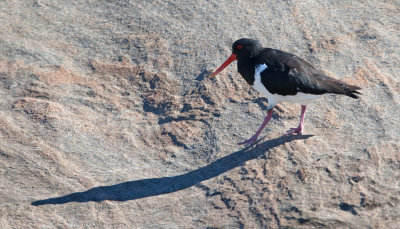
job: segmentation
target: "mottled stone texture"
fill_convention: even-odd
[[[202,1],[123,1],[6,0],[0,2],[0,228],[266,228],[312,228],[396,228],[400,219],[400,73],[399,1]],[[256,145],[246,148],[236,145],[252,135],[265,117],[267,101],[250,88],[237,72],[235,64],[230,66],[212,80],[207,78],[230,54],[231,42],[242,37],[257,38],[263,45],[293,53],[307,60],[334,77],[363,88],[361,99],[356,100],[343,96],[328,96],[308,106],[304,136],[283,136],[286,130],[298,124],[300,105],[280,104]]]

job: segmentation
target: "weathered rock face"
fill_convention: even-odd
[[[308,227],[396,228],[400,217],[400,77],[399,2],[281,1],[185,1],[90,1],[82,2],[72,1],[28,0],[24,1],[1,1],[0,6],[0,203],[0,224],[2,228],[51,227],[123,228],[258,227]],[[300,105],[281,104],[275,109],[273,119],[256,145],[244,149],[236,144],[252,135],[264,118],[267,101],[250,88],[240,76],[233,64],[212,80],[206,77],[229,56],[232,41],[242,37],[257,38],[263,45],[297,54],[338,78],[363,88],[360,100],[337,96],[325,97],[308,107],[306,119],[306,136],[284,136],[285,131],[298,123]]]

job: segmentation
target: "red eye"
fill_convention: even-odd
[[[241,45],[237,45],[237,49],[239,50],[243,48],[243,46]]]

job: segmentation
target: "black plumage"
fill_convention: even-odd
[[[269,48],[262,48],[256,40],[246,39],[240,39],[233,44],[233,54],[235,54],[238,61],[237,65],[239,72],[249,85],[254,85],[255,75],[255,67],[261,64],[265,64],[269,67],[261,73],[261,81],[265,87],[271,94],[288,95],[295,95],[299,92],[318,95],[327,94],[341,94],[349,96],[353,98],[358,98],[357,94],[361,94],[356,90],[360,90],[358,86],[349,85],[341,81],[328,76],[321,71],[314,68],[311,64],[297,56],[283,51]],[[236,47],[242,47],[240,50]]]

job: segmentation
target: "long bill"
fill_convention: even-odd
[[[211,74],[209,78],[213,78],[214,77],[225,68],[232,62],[235,60],[237,60],[236,56],[235,54],[231,54],[231,56],[218,68],[215,72]]]

